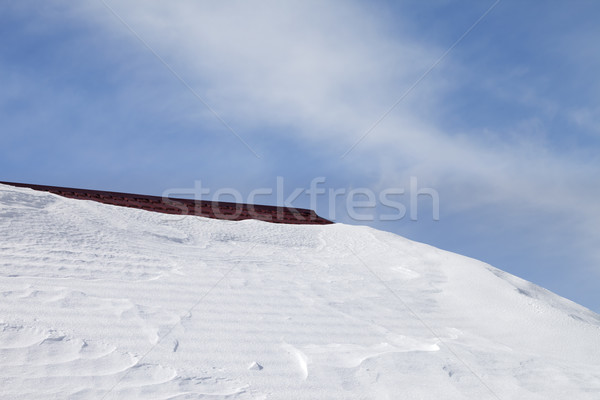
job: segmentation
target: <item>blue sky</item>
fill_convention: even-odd
[[[343,195],[337,200],[336,221],[366,224],[483,260],[600,312],[600,209],[598,205],[600,162],[600,53],[598,49],[600,5],[595,1],[553,2],[500,1],[474,28],[473,24],[494,5],[494,1],[374,2],[335,1],[247,2],[211,2],[105,1],[135,34],[100,1],[21,1],[3,6],[0,15],[0,180],[158,194],[172,188],[191,188],[197,180],[209,189],[234,188],[245,196],[255,188],[275,188],[278,176],[284,177],[285,191],[309,187],[312,178],[325,177],[324,189],[367,188],[378,194],[387,188],[409,188],[413,176],[421,187],[434,188],[440,195],[440,220],[433,221],[428,197],[422,195],[418,220],[381,221],[382,206],[365,211],[374,221],[352,221],[345,212]],[[316,210],[326,218],[330,213],[327,195],[320,198]],[[300,196],[294,205],[310,206],[307,196]],[[262,196],[263,203],[276,203],[276,196]],[[472,30],[440,60],[456,41],[473,26]],[[352,147],[380,119],[363,141]],[[397,198],[408,206],[408,194]]]

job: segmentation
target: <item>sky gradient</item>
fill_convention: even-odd
[[[482,260],[600,312],[600,206],[600,100],[599,3],[592,1],[559,2],[469,1],[400,2],[310,1],[268,2],[48,1],[42,3],[25,0],[3,6],[0,15],[0,180],[154,194],[177,188],[193,188],[197,181],[209,189],[234,188],[245,198],[254,188],[277,188],[278,176],[283,178],[285,198],[296,188],[308,189],[313,178],[324,177],[321,188],[336,190],[368,189],[377,195],[387,189],[406,189],[396,199],[410,209],[410,177],[418,179],[418,187],[436,189],[440,199],[440,219],[433,221],[430,197],[420,196],[418,217],[383,222],[380,217],[390,211],[381,206],[360,211],[373,221],[355,221],[348,215],[343,194],[335,199],[335,217],[338,222],[365,224]],[[323,194],[316,203],[318,214],[331,218],[330,196]],[[299,207],[311,206],[304,193],[293,203]],[[262,203],[276,204],[276,194],[260,197]]]

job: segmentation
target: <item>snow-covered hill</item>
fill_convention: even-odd
[[[61,198],[51,194],[0,185],[0,399],[499,399],[600,399],[600,316],[553,293],[480,262],[369,228],[343,225],[315,226],[278,225],[255,221],[232,222],[192,217],[179,217]]]

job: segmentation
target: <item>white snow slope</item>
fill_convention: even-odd
[[[193,217],[178,217],[63,198],[50,194],[0,185],[0,399],[499,399],[600,399],[600,316],[546,290],[483,263],[370,228],[343,225],[315,226],[278,225],[255,221],[233,222]]]

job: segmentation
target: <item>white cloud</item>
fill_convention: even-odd
[[[305,138],[321,138],[325,135],[343,139],[350,135],[360,135],[435,58],[437,49],[426,49],[410,41],[397,41],[385,34],[385,27],[379,26],[375,15],[365,14],[365,10],[350,2],[223,2],[212,4],[187,1],[173,3],[125,1],[110,5],[134,29],[223,116],[249,126],[264,124],[296,125]],[[112,31],[119,30],[124,37],[131,34],[107,17],[105,9],[103,14],[94,16]],[[103,13],[99,8],[93,13]]]

